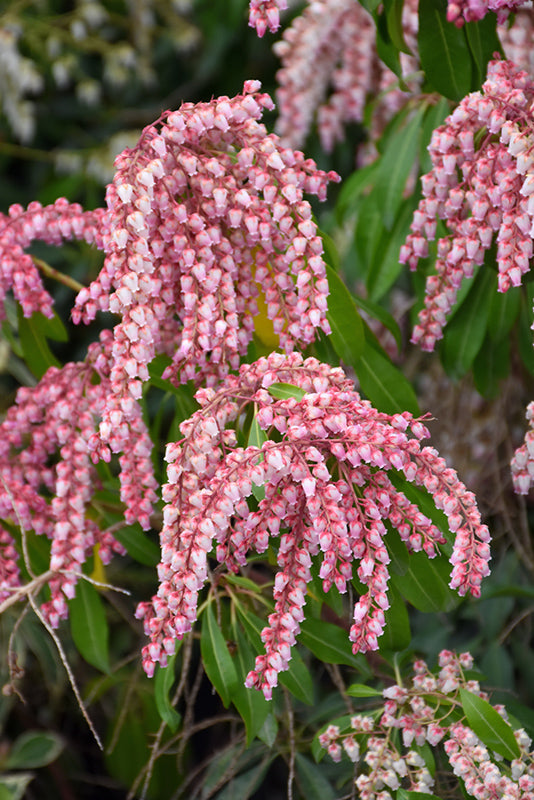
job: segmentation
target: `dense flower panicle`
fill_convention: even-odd
[[[288,6],[287,0],[250,0],[249,7],[249,25],[255,28],[259,37],[263,37],[268,28],[271,33],[276,32],[280,25],[280,12],[285,10]]]
[[[414,216],[410,234],[401,250],[400,261],[415,269],[420,259],[428,256],[428,242],[435,239],[437,218],[444,221],[448,234],[437,241],[436,274],[428,276],[424,306],[411,340],[431,351],[441,337],[447,314],[455,303],[458,290],[464,278],[472,277],[476,267],[482,265],[485,254],[496,238],[499,275],[498,289],[502,292],[521,283],[522,277],[530,268],[529,261],[533,254],[532,226],[534,218],[534,204],[530,198],[534,186],[533,125],[530,107],[534,99],[534,81],[509,61],[496,61],[489,64],[487,79],[480,92],[469,94],[433,135],[429,150],[433,165],[432,171],[422,178],[423,197]]]
[[[56,574],[49,581],[51,596],[42,609],[46,619],[55,627],[67,614],[66,598],[72,598],[83,563],[93,554],[93,547],[98,544],[100,558],[107,564],[114,553],[124,553],[122,545],[87,515],[87,508],[100,483],[94,464],[100,457],[109,462],[111,455],[107,446],[96,446],[98,425],[110,393],[109,358],[112,342],[111,332],[104,331],[99,342],[90,346],[86,361],[66,364],[62,369],[50,368],[37,386],[20,388],[15,401],[0,426],[0,517],[51,539],[50,569]],[[136,521],[149,528],[148,513],[155,499],[155,484],[149,454],[150,441],[140,413],[133,429],[138,436],[123,456],[129,464],[121,463],[125,475],[120,496],[126,505],[125,516],[127,524]],[[2,568],[14,581],[13,555],[6,540],[2,552]]]
[[[379,119],[392,115],[405,101],[408,95],[395,87],[399,80],[378,58],[375,45],[375,25],[371,16],[359,3],[352,0],[320,0],[309,4],[284,32],[282,39],[272,47],[281,60],[282,67],[277,74],[278,88],[276,94],[279,115],[275,130],[289,146],[300,147],[304,142],[316,114],[318,129],[322,145],[327,151],[344,138],[343,126],[348,122],[362,122],[366,100],[385,92],[377,104],[377,113],[373,119],[373,128],[377,127]],[[417,13],[413,2],[406,2],[403,14],[404,28],[410,46],[415,53]],[[403,54],[405,74],[413,71],[416,60]]]
[[[409,686],[393,685],[383,690],[384,702],[382,713],[377,715],[354,715],[349,728],[343,731],[337,725],[329,725],[319,737],[320,744],[335,761],[341,761],[344,751],[352,761],[360,763],[356,785],[362,800],[390,800],[389,790],[403,789],[419,792],[431,793],[435,781],[419,751],[423,745],[442,746],[455,775],[461,779],[468,795],[478,800],[534,800],[534,754],[530,738],[523,729],[513,731],[521,754],[508,765],[489,751],[466,723],[465,718],[451,718],[450,701],[458,697],[460,689],[465,689],[487,701],[488,697],[481,689],[477,681],[467,679],[464,671],[472,668],[473,660],[469,653],[456,654],[445,650],[439,656],[439,671],[431,672],[423,660],[414,663],[414,675]],[[396,745],[391,729],[400,731],[402,745]],[[507,719],[503,706],[493,707]]]
[[[122,315],[115,327],[111,376],[112,398],[108,400],[100,431],[115,451],[123,449],[129,432],[123,425],[124,437],[117,433],[119,419],[126,423],[148,377],[147,366],[157,351],[173,359],[163,376],[178,384],[193,378],[211,385],[239,365],[252,337],[259,285],[263,288],[269,317],[285,351],[311,343],[318,329],[329,332],[326,312],[328,288],[322,245],[305,192],[324,198],[328,181],[339,179],[335,173],[324,173],[301,153],[284,148],[258,121],[264,109],[273,107],[269,96],[258,92],[259,82],[249,81],[240,96],[218,98],[209,103],[185,104],[176,112],[165,114],[160,126],[148,126],[135,149],[124,151],[116,160],[117,173],[107,192],[109,232],[105,241],[106,258],[100,276],[77,297],[74,320],[91,321],[99,308]]]
[[[448,518],[455,539],[451,584],[461,595],[469,591],[478,597],[482,577],[488,574],[489,534],[481,520],[473,497],[433,449],[419,444],[428,433],[423,423],[407,413],[392,416],[375,410],[369,402],[362,400],[342,371],[292,352],[288,357],[276,353],[251,365],[242,365],[238,376],[229,376],[219,389],[200,389],[196,396],[202,408],[180,426],[184,439],[167,447],[168,482],[164,487],[164,525],[161,535],[162,560],[159,569],[160,588],[152,603],[143,603],[137,611],[152,642],[144,650],[144,667],[150,675],[157,660],[164,664],[176,638],[182,638],[196,620],[198,593],[207,579],[207,558],[214,545],[217,559],[235,572],[245,564],[248,551],[265,552],[271,537],[279,538],[278,567],[273,593],[276,606],[262,635],[266,653],[260,656],[246,682],[270,696],[279,672],[286,669],[302,618],[313,556],[320,556],[320,576],[325,592],[333,585],[342,593],[353,576],[352,561],[358,561],[357,576],[366,589],[356,604],[350,636],[355,653],[377,649],[388,606],[389,556],[385,542],[386,522],[394,526],[410,551],[424,551],[431,559],[445,539],[433,523],[392,484],[388,470],[401,471],[407,480],[427,489]],[[253,405],[258,428],[281,439],[238,448],[234,431],[225,428]],[[277,400],[268,387],[277,382],[294,384],[305,396]],[[255,487],[263,487],[257,501],[249,501]]]
[[[474,22],[480,20],[485,17],[487,13],[496,12],[498,22],[501,24],[505,23],[510,13],[515,11],[526,5],[526,0],[448,0],[447,17],[448,21],[454,23],[457,27],[461,27],[467,22]]]
[[[53,314],[52,310],[53,300],[45,289],[41,278],[31,256],[24,252],[36,239],[52,245],[59,245],[65,240],[76,239],[83,240],[102,249],[102,233],[104,209],[84,212],[79,204],[71,204],[65,198],[60,198],[53,204],[44,207],[38,202],[31,202],[26,210],[18,204],[10,206],[8,215],[0,214],[0,319],[4,318],[5,313],[3,305],[7,291],[12,290],[27,318],[38,311],[49,317]]]

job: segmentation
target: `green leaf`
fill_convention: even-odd
[[[304,397],[306,393],[303,389],[288,383],[282,383],[278,382],[270,385],[266,390],[276,399],[283,400],[293,398],[300,401]]]
[[[399,261],[399,253],[409,231],[410,224],[413,217],[414,205],[413,197],[409,197],[401,206],[390,233],[386,234],[384,238],[384,245],[379,251],[367,276],[366,286],[369,300],[376,303],[383,298],[396,282],[404,267]],[[397,340],[399,348],[402,344]]]
[[[447,4],[446,0],[419,0],[419,11],[418,51],[421,65],[429,82],[434,90],[454,101],[459,101],[471,91],[472,79],[472,62],[464,31],[449,23],[446,18]]]
[[[359,295],[355,295],[354,298],[356,305],[368,314],[381,322],[392,334],[399,349],[402,345],[402,335],[398,324],[395,320],[392,315],[376,302],[367,298],[363,298]]]
[[[532,316],[532,303],[530,299],[527,299],[522,296],[519,320],[518,335],[518,348],[523,364],[530,374],[534,376],[534,349],[532,341],[532,333],[531,326],[533,322]]]
[[[494,291],[491,296],[489,315],[492,324],[488,326],[488,335],[493,341],[497,342],[508,336],[519,314],[521,298],[521,287],[512,287],[506,292]]]
[[[337,201],[336,212],[339,221],[342,222],[346,215],[354,214],[361,194],[373,184],[379,167],[380,161],[376,160],[353,172],[342,184]]]
[[[347,631],[333,624],[319,620],[307,618],[301,625],[301,631],[299,639],[316,657],[326,663],[335,664],[342,664],[357,668],[361,665],[358,656],[353,653]]]
[[[336,800],[337,795],[332,786],[327,780],[324,775],[324,769],[315,764],[300,753],[296,752],[295,763],[298,783],[300,784],[301,792],[302,796],[309,800]]]
[[[276,741],[278,730],[278,723],[274,713],[269,713],[266,718],[261,728],[257,734],[258,738],[265,743],[271,749]]]
[[[385,623],[384,632],[379,641],[380,648],[393,652],[399,652],[404,650],[410,646],[411,638],[411,633],[408,613],[404,602],[398,591],[392,586],[389,591],[390,608],[385,611]]]
[[[234,625],[234,635],[237,647],[234,658],[234,662],[237,674],[237,684],[232,694],[232,700],[245,724],[247,735],[247,748],[260,732],[271,710],[271,704],[265,698],[261,692],[245,687],[244,682],[248,673],[254,666],[254,655],[240,625]]]
[[[424,552],[410,554],[408,571],[403,575],[392,574],[392,583],[400,592],[404,598],[420,611],[428,612],[449,611],[458,604],[459,598],[449,587],[451,566],[445,557],[437,557],[431,560]]]
[[[473,364],[473,377],[477,391],[486,398],[492,398],[497,396],[500,382],[508,376],[510,365],[510,343],[508,337],[497,341],[493,340],[488,336],[477,355]],[[488,332],[492,329],[490,325]]]
[[[487,701],[468,691],[461,688],[460,695],[462,704],[469,726],[487,747],[505,758],[512,760],[520,756],[519,746],[509,725]]]
[[[138,524],[115,530],[113,535],[126,549],[128,553],[135,561],[146,566],[155,567],[159,563],[161,555],[159,547],[141,528]]]
[[[18,773],[13,775],[5,774],[0,778],[0,800],[23,800],[27,787],[34,777],[32,773],[25,773]]]
[[[237,674],[224,637],[215,619],[211,604],[208,605],[203,615],[200,642],[202,659],[207,676],[219,694],[226,708],[233,698],[237,685]]]
[[[40,379],[51,366],[60,367],[60,363],[50,350],[47,339],[63,339],[60,328],[60,336],[58,336],[58,326],[63,324],[58,318],[49,319],[39,312],[34,313],[29,319],[23,316],[22,309],[18,306],[18,334],[25,362],[36,378]]]
[[[495,14],[487,14],[482,20],[465,24],[464,28],[473,63],[473,71],[472,90],[478,90],[485,79],[487,72],[487,68],[488,62],[492,60],[495,53],[503,53],[501,44],[497,34],[497,19]]]
[[[477,274],[465,299],[452,318],[446,328],[440,350],[442,363],[448,375],[456,379],[463,377],[471,367],[483,343],[488,325],[490,306],[496,286],[496,275],[494,271],[483,266]]]
[[[342,280],[327,263],[326,269],[329,287],[328,309],[327,318],[331,328],[330,339],[338,356],[348,365],[353,366],[361,355],[364,344],[364,334],[362,321],[352,296]]]
[[[391,414],[409,411],[416,415],[420,413],[415,393],[411,385],[397,367],[395,367],[385,354],[366,341],[366,345],[360,358],[354,366],[362,390],[370,401],[378,410]]]
[[[49,764],[57,758],[63,749],[64,744],[60,737],[51,732],[29,731],[16,738],[7,759],[3,766],[6,769],[35,769]]]
[[[382,697],[382,692],[375,689],[371,687],[366,686],[362,684],[351,684],[346,691],[346,694],[352,697]]]
[[[86,581],[82,579],[77,584],[75,597],[69,601],[69,614],[71,634],[77,649],[85,660],[98,669],[106,673],[110,672],[109,659],[109,632],[107,620],[101,597],[95,587]]]
[[[170,656],[166,667],[158,666],[154,683],[154,694],[156,706],[161,719],[167,724],[172,733],[176,732],[181,721],[181,716],[172,705],[170,699],[169,694],[175,679],[175,667],[176,653]],[[178,642],[178,648],[182,643]]]
[[[404,30],[402,22],[402,14],[404,6],[404,0],[385,0],[384,5],[387,20],[387,24],[389,36],[392,42],[397,49],[408,54],[412,54],[404,38]]]
[[[387,148],[380,159],[380,165],[373,189],[366,202],[374,202],[381,213],[381,218],[386,229],[391,230],[401,204],[407,180],[417,159],[422,120],[426,110],[425,106],[419,106],[411,118],[403,117],[402,124],[389,139]]]
[[[265,432],[259,425],[257,419],[257,408],[255,403],[253,417],[251,423],[247,443],[247,447],[254,446],[260,449],[264,443],[269,440]],[[252,481],[252,492],[258,502],[265,498],[265,490],[264,485],[257,485]],[[255,461],[256,464],[262,462],[265,456],[261,455]]]
[[[402,77],[402,69],[399,54],[399,50],[391,38],[388,28],[388,22],[385,13],[374,13],[374,17],[376,28],[376,49],[379,59],[393,72],[399,77]]]

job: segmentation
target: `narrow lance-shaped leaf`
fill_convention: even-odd
[[[505,758],[512,760],[520,756],[519,746],[510,726],[486,700],[466,690],[461,688],[460,695],[462,704],[469,726],[487,747]]]
[[[71,634],[78,650],[87,662],[104,672],[109,672],[109,632],[107,620],[100,596],[94,586],[84,580],[80,580],[76,589],[76,596],[69,602]]]
[[[237,683],[237,674],[224,637],[215,619],[211,604],[208,604],[203,616],[200,642],[202,658],[205,670],[208,677],[223,701],[224,705],[228,706],[233,696]]]

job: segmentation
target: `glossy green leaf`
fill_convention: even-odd
[[[268,439],[267,435],[263,429],[259,426],[256,414],[258,412],[255,404],[254,412],[249,431],[247,443],[247,447],[255,446],[261,449],[262,446]],[[257,501],[261,501],[265,496],[265,490],[264,485],[257,485],[252,481],[252,491]],[[262,462],[264,457],[263,455],[259,455],[257,460],[255,462],[256,464]],[[278,386],[283,386],[283,384],[278,384]]]
[[[434,90],[454,101],[459,101],[471,91],[472,77],[472,60],[464,31],[449,23],[446,18],[447,6],[446,0],[419,0],[419,11],[418,49],[421,65],[428,81]]]
[[[477,22],[466,23],[464,27],[465,32],[472,59],[473,67],[472,90],[478,90],[486,78],[488,62],[492,60],[495,53],[502,53],[502,47],[497,34],[497,20],[495,14],[487,14],[483,19]]]
[[[216,621],[211,604],[208,605],[202,617],[201,639],[200,640],[201,652],[204,668],[209,679],[219,694],[226,708],[233,698],[237,685],[237,673],[225,639]]]
[[[486,398],[493,398],[498,394],[500,382],[508,376],[510,367],[510,343],[508,338],[503,338],[498,341],[492,340],[487,336],[473,363],[473,377],[477,391]]]
[[[491,323],[488,327],[488,335],[494,341],[498,341],[508,336],[519,314],[521,298],[521,287],[511,287],[507,292],[503,292],[494,291],[491,296],[489,316]]]
[[[51,732],[29,731],[17,737],[7,759],[2,766],[6,769],[35,769],[51,763],[57,758],[63,749],[64,744],[60,737]]]
[[[298,783],[300,784],[302,795],[307,800],[335,800],[338,795],[324,775],[324,770],[301,754],[297,752],[295,758],[295,763]]]
[[[461,687],[460,692],[461,703],[469,725],[474,732],[489,749],[508,759],[512,760],[520,756],[519,746],[509,725],[487,701]]]
[[[18,334],[25,362],[36,378],[40,379],[51,366],[60,367],[60,363],[51,351],[47,340],[60,338],[54,334],[58,327],[58,323],[62,324],[59,318],[49,319],[39,312],[34,313],[30,318],[24,317],[20,308],[18,308]]]
[[[377,690],[372,687],[367,686],[362,684],[351,684],[346,691],[347,695],[354,697],[360,698],[365,697],[382,697],[382,692]]]
[[[272,759],[267,757],[251,768],[242,772],[231,779],[223,789],[214,796],[214,800],[236,800],[237,797],[240,800],[249,800],[262,784],[269,765]]]
[[[367,298],[363,298],[359,295],[355,295],[354,298],[356,305],[368,314],[381,322],[393,336],[400,350],[402,343],[402,335],[398,324],[390,313],[376,302]]]
[[[366,286],[369,300],[376,303],[383,298],[392,287],[405,267],[399,261],[400,249],[408,234],[413,215],[414,207],[413,198],[408,198],[401,206],[390,232],[384,236],[384,245],[377,254],[375,259],[367,275]],[[401,346],[398,340],[397,345]]]
[[[450,574],[452,568],[446,558],[440,556],[430,560],[423,551],[410,556],[409,567],[404,575],[392,575],[393,585],[400,591],[401,595],[420,611],[429,612],[448,611],[455,607],[459,601],[458,595],[449,588]]]
[[[379,641],[380,648],[393,652],[399,652],[409,647],[411,640],[411,634],[409,618],[407,609],[402,597],[396,588],[391,586],[388,594],[390,603],[390,607],[385,611],[385,623],[384,632]]]
[[[353,298],[344,283],[328,264],[326,268],[329,287],[328,307],[327,318],[331,328],[330,339],[338,356],[347,365],[354,366],[362,354],[364,343],[364,333],[362,321]]]
[[[495,291],[496,276],[493,270],[488,269],[483,266],[479,271],[465,299],[446,327],[440,350],[441,360],[448,375],[456,379],[462,377],[471,367],[482,345],[487,330],[492,296]]]
[[[254,655],[241,626],[235,625],[233,634],[237,644],[234,660],[237,676],[237,684],[232,693],[232,700],[245,724],[247,736],[247,747],[252,742],[262,728],[271,710],[271,704],[265,698],[262,692],[246,688],[244,684],[248,672],[254,668]]]
[[[169,695],[175,680],[175,669],[176,653],[168,658],[168,662],[166,667],[158,666],[154,682],[154,693],[157,710],[161,718],[168,726],[171,731],[175,734],[181,721],[181,716],[172,705]],[[178,642],[178,648],[182,643]]]
[[[305,396],[306,392],[302,389],[289,383],[284,383],[276,382],[267,387],[267,391],[276,399],[283,400],[293,398],[297,400],[301,400]]]
[[[388,27],[388,21],[385,13],[375,13],[374,17],[376,29],[376,51],[379,58],[395,75],[402,78],[402,70],[399,49],[391,37]]]
[[[333,624],[316,619],[307,618],[301,625],[301,631],[299,639],[317,658],[327,663],[336,664],[344,664],[355,668],[359,668],[359,657],[352,652],[352,646],[347,631]]]
[[[417,158],[422,121],[425,111],[425,106],[419,106],[412,116],[402,120],[403,124],[389,139],[387,148],[380,159],[380,167],[376,176],[374,186],[367,202],[374,202],[380,211],[382,221],[387,231],[391,230],[401,204],[407,180],[412,171]]]
[[[69,603],[69,615],[71,634],[78,651],[87,662],[103,672],[109,672],[109,630],[106,615],[100,594],[93,585],[84,580],[79,580],[76,589],[76,596]]]
[[[415,393],[411,385],[398,368],[392,364],[385,354],[367,342],[362,355],[354,366],[362,390],[370,401],[379,410],[391,414],[409,411],[416,415],[420,414]]]
[[[404,6],[404,0],[385,0],[384,4],[384,8],[386,16],[389,35],[392,42],[397,49],[403,52],[410,54],[410,50],[406,43],[404,36],[404,29],[402,21],[402,14]]]
[[[376,160],[353,172],[342,184],[337,201],[336,211],[339,221],[342,222],[345,216],[355,213],[361,196],[369,187],[373,185],[379,166],[379,160]]]
[[[115,531],[114,536],[126,549],[128,553],[135,561],[146,566],[155,567],[159,563],[161,555],[159,546],[143,531],[139,525],[135,524]]]

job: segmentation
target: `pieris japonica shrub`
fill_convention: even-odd
[[[530,280],[534,216],[531,204],[533,81],[523,34],[529,24],[519,11],[520,35],[514,34],[515,4],[447,4],[432,0],[395,5],[319,0],[297,10],[277,1],[244,3],[235,30],[248,39],[284,31],[273,49],[281,61],[274,102],[252,75],[239,75],[240,93],[188,98],[144,127],[136,142],[118,152],[104,198],[86,207],[70,198],[8,202],[0,217],[0,289],[5,397],[0,424],[0,607],[4,620],[2,787],[9,796],[66,794],[166,798],[360,797],[364,800],[417,800],[418,795],[528,800],[533,796],[530,621],[534,562],[527,506],[519,495],[527,495],[534,474],[531,430],[521,445],[521,421],[511,418],[505,467],[498,466],[499,505],[478,502],[456,466],[440,455],[424,359],[440,360],[449,383],[463,377],[487,404],[511,378],[528,400],[528,372],[534,374]],[[13,96],[39,90],[22,45],[30,31],[7,20],[0,32],[28,74],[18,85],[4,62]],[[104,3],[80,3],[70,22],[73,36],[81,20],[123,30]],[[61,738],[61,717],[35,689],[62,681],[73,742]],[[498,469],[473,417],[463,449],[475,449],[481,471]],[[347,168],[345,125],[362,127]],[[143,12],[153,26],[170,7],[153,2]],[[54,778],[27,772],[56,760]],[[315,123],[318,135],[313,159],[304,152]],[[482,674],[506,699],[481,689]]]

